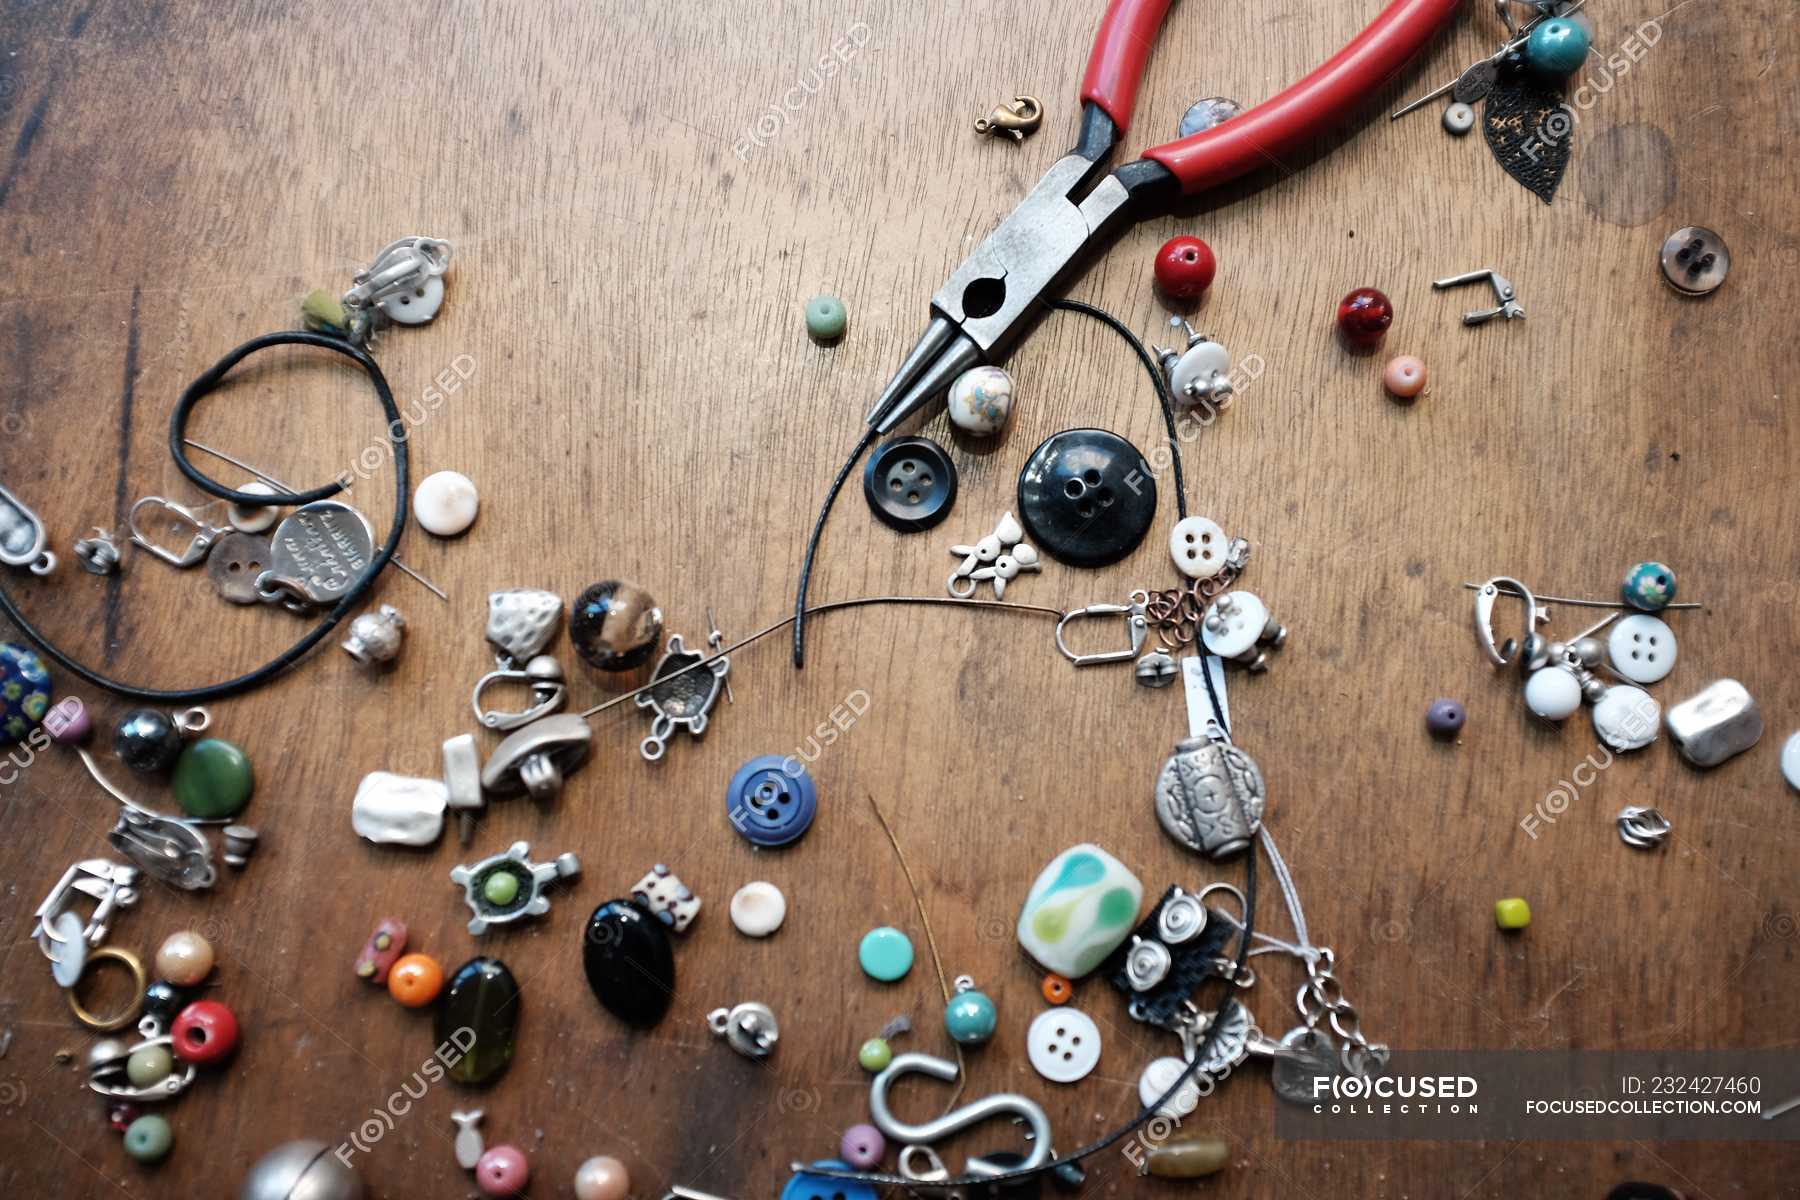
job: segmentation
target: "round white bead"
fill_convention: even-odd
[[[1176,566],[1186,576],[1193,579],[1207,579],[1217,575],[1225,565],[1228,542],[1221,527],[1206,517],[1190,516],[1177,522],[1170,534],[1169,543],[1170,552]]]
[[[1005,425],[1010,415],[1014,396],[1014,381],[1004,369],[992,366],[982,366],[966,371],[954,381],[948,395],[948,413],[953,424],[971,434],[986,436],[998,433]]]
[[[1780,760],[1781,770],[1786,781],[1795,789],[1800,790],[1800,732],[1796,732],[1789,737],[1784,745]]]
[[[456,471],[441,471],[428,476],[417,488],[414,498],[414,514],[421,527],[435,535],[449,537],[463,533],[474,523],[479,507],[479,494],[471,480]]]
[[[260,533],[272,527],[281,515],[280,509],[274,506],[260,507],[244,506],[233,503],[228,505],[228,518],[232,528],[245,533]],[[257,495],[275,495],[275,489],[258,479],[239,485],[237,490]]]
[[[1550,666],[1535,670],[1526,682],[1525,697],[1527,705],[1534,714],[1550,720],[1561,721],[1571,715],[1581,706],[1581,685],[1573,673],[1560,667]]]
[[[1467,133],[1472,129],[1475,122],[1475,114],[1473,108],[1465,103],[1455,102],[1446,107],[1442,117],[1442,124],[1446,131],[1459,136]]]
[[[1608,688],[1592,710],[1591,716],[1597,735],[1613,750],[1622,752],[1641,748],[1650,744],[1657,737],[1661,715],[1660,705],[1646,692],[1639,688],[1627,685],[1615,685]]]
[[[783,893],[774,884],[763,881],[755,881],[745,885],[734,894],[729,907],[731,921],[740,932],[751,937],[765,937],[775,932],[784,921],[787,907]]]

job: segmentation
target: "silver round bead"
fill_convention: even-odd
[[[341,644],[343,649],[361,664],[368,665],[390,662],[398,656],[402,645],[405,620],[399,610],[390,605],[383,605],[377,613],[365,613],[354,619],[350,627],[350,636]]]
[[[1605,656],[1605,648],[1599,640],[1590,636],[1579,639],[1572,645],[1572,651],[1583,666],[1591,669],[1599,666]]]
[[[1608,690],[1604,681],[1591,676],[1583,681],[1582,688],[1582,694],[1585,700],[1591,704],[1598,703]]]
[[[536,656],[529,660],[525,668],[528,680],[534,682],[561,682],[564,677],[562,668],[555,657],[546,654]]]

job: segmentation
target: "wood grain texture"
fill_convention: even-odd
[[[330,648],[264,692],[214,706],[218,729],[254,757],[264,850],[206,896],[151,889],[112,940],[148,954],[171,930],[200,927],[219,949],[218,991],[245,1023],[243,1052],[172,1107],[176,1154],[154,1173],[127,1161],[80,1080],[85,1047],[28,936],[31,911],[68,861],[101,853],[112,808],[65,755],[48,756],[0,792],[0,1025],[14,1035],[0,1066],[0,1188],[9,1194],[220,1195],[276,1141],[348,1138],[433,1050],[429,1021],[355,982],[349,965],[377,917],[397,914],[445,965],[497,952],[525,985],[523,1037],[509,1074],[483,1094],[436,1087],[357,1161],[375,1196],[468,1192],[450,1156],[451,1109],[484,1106],[488,1136],[524,1147],[547,1197],[592,1153],[623,1157],[646,1198],[678,1182],[735,1197],[774,1195],[791,1159],[826,1156],[867,1102],[854,1047],[897,1013],[913,1016],[911,1047],[944,1050],[931,971],[879,989],[855,971],[855,939],[875,923],[920,929],[909,889],[869,804],[878,800],[917,875],[948,972],[975,974],[1001,1007],[1003,1035],[969,1060],[971,1093],[1013,1087],[1049,1101],[1062,1145],[1089,1140],[1132,1108],[1140,1065],[1166,1050],[1093,981],[1077,997],[1108,1038],[1101,1068],[1082,1086],[1051,1092],[1022,1053],[1039,981],[1009,932],[1029,879],[1063,845],[1097,839],[1158,887],[1215,877],[1160,834],[1149,785],[1185,722],[1176,697],[1135,688],[1126,669],[1070,671],[1043,618],[882,608],[820,618],[802,674],[777,636],[735,656],[735,705],[653,767],[636,757],[644,722],[623,707],[597,721],[596,757],[549,812],[518,801],[493,807],[475,849],[578,850],[586,872],[541,922],[473,940],[447,873],[463,851],[374,849],[349,830],[349,799],[368,770],[434,774],[441,739],[467,729],[489,589],[639,580],[692,641],[710,605],[729,639],[784,616],[812,509],[873,396],[925,322],[927,297],[1066,144],[1098,1],[337,5],[13,2],[0,35],[0,445],[5,481],[46,517],[58,550],[147,494],[196,499],[165,453],[168,413],[184,384],[243,338],[290,325],[305,289],[335,287],[389,238],[422,231],[456,243],[450,300],[436,324],[389,337],[379,354],[404,407],[464,354],[475,374],[410,434],[414,473],[462,469],[484,490],[481,522],[454,543],[409,532],[401,556],[450,592],[448,605],[394,573],[377,590],[411,621],[404,660],[375,680]],[[1233,677],[1236,732],[1267,774],[1271,819],[1367,1029],[1397,1045],[1438,1048],[1794,1047],[1796,803],[1774,761],[1800,710],[1794,324],[1797,295],[1795,21],[1788,5],[1607,0],[1593,7],[1603,50],[1654,17],[1661,41],[1580,114],[1571,175],[1550,207],[1504,178],[1478,140],[1445,137],[1431,109],[1392,124],[1375,114],[1487,52],[1497,23],[1474,7],[1350,129],[1297,161],[1130,230],[1070,288],[1153,338],[1166,316],[1148,286],[1151,252],[1174,231],[1199,232],[1219,252],[1219,277],[1195,321],[1264,373],[1187,451],[1190,505],[1257,545],[1248,582],[1294,632],[1266,677]],[[1585,718],[1545,728],[1471,646],[1464,581],[1504,570],[1555,594],[1603,595],[1643,557],[1671,561],[1708,612],[1680,616],[1681,666],[1656,692],[1666,703],[1730,674],[1758,696],[1771,728],[1754,753],[1702,775],[1661,745],[1611,766],[1534,839],[1519,824],[1594,748]],[[1238,1153],[1208,1196],[1595,1196],[1623,1178],[1653,1178],[1715,1198],[1797,1195],[1791,1146],[1682,1143],[1370,1144],[1279,1141],[1265,1085],[1240,1079],[1190,1122],[1229,1135]],[[977,535],[1014,502],[1015,472],[1041,438],[1074,424],[1106,425],[1148,448],[1160,429],[1142,374],[1111,333],[1056,314],[1012,358],[1022,405],[998,446],[955,445],[963,491],[947,526],[908,538],[875,523],[851,486],[825,539],[815,596],[938,592],[949,540]],[[65,647],[129,679],[173,686],[238,672],[298,635],[292,617],[225,607],[203,581],[135,554],[122,577],[7,578],[6,587]],[[1164,139],[1195,95],[1264,98],[1327,56],[1373,15],[1372,5],[1185,3],[1176,6],[1147,73],[1132,147]],[[354,371],[275,352],[200,407],[193,435],[310,486],[379,444],[380,418]],[[657,861],[670,862],[709,905],[678,951],[679,997],[658,1030],[631,1036],[596,1007],[578,966],[582,918]],[[816,762],[822,815],[800,845],[759,855],[728,830],[720,792],[745,757],[791,751],[859,689],[870,710]],[[1380,359],[1344,355],[1329,334],[1336,298],[1363,283],[1387,290],[1400,312],[1386,349],[1426,359],[1432,391],[1410,407],[1383,398]],[[1085,573],[1050,564],[1016,598],[1061,607],[1116,599],[1167,574],[1160,531],[1118,567]],[[1734,252],[1731,281],[1701,302],[1668,291],[1654,264],[1663,236],[1688,222],[1720,229]],[[779,1055],[759,1068],[712,1041],[702,1014],[745,998],[770,1002],[785,1022]],[[1488,264],[1516,282],[1528,320],[1468,331],[1456,319],[1478,296],[1432,294],[1428,280]],[[789,923],[766,944],[736,936],[724,912],[733,889],[762,877],[788,892]],[[1017,90],[1045,99],[1049,127],[1022,147],[976,137],[969,122]],[[1630,802],[1658,804],[1677,827],[1661,854],[1627,852],[1610,816]],[[821,289],[847,300],[851,332],[835,349],[806,340],[799,306]],[[1463,697],[1472,716],[1460,746],[1429,744],[1421,713],[1436,694]],[[1187,1193],[1142,1183],[1111,1153],[1093,1161],[1089,1196]],[[1252,1008],[1284,1028],[1297,970],[1267,962]],[[1527,895],[1537,919],[1522,938],[1495,934],[1492,901]],[[379,528],[393,510],[385,464],[353,494]],[[577,673],[577,706],[625,686]],[[850,38],[866,39],[828,78],[815,65]],[[127,706],[78,688],[105,724]]]

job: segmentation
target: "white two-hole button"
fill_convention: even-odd
[[[1206,579],[1217,575],[1226,564],[1227,540],[1220,526],[1206,517],[1190,516],[1177,522],[1171,533],[1169,541],[1170,553],[1179,571],[1190,579]]]
[[[1202,623],[1202,638],[1207,651],[1224,658],[1236,658],[1256,645],[1269,621],[1269,613],[1263,602],[1253,593],[1240,591],[1229,593],[1213,601],[1207,610]]]
[[[1609,636],[1608,655],[1612,666],[1620,675],[1634,683],[1643,684],[1655,683],[1668,676],[1675,666],[1677,655],[1676,638],[1669,626],[1659,618],[1645,614],[1634,614],[1618,621]]]
[[[432,275],[416,286],[377,301],[377,305],[385,315],[396,323],[406,325],[417,325],[429,322],[436,316],[444,300],[445,291],[442,276]]]
[[[1098,1027],[1092,1019],[1078,1010],[1064,1006],[1045,1010],[1033,1021],[1028,1033],[1028,1055],[1033,1068],[1043,1077],[1053,1082],[1072,1083],[1083,1079],[1094,1069],[1100,1057],[1101,1041]]]

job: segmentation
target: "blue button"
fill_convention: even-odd
[[[944,448],[926,437],[909,436],[892,439],[876,449],[869,459],[864,472],[864,495],[876,517],[901,533],[926,530],[945,520],[956,498],[959,483],[955,466]]]
[[[780,1200],[876,1200],[877,1194],[873,1186],[855,1181],[798,1173],[791,1178],[782,1190]],[[847,1164],[838,1160],[818,1160],[812,1166],[848,1171]]]
[[[731,779],[726,798],[728,818],[739,833],[757,845],[774,847],[788,844],[802,836],[814,819],[817,802],[816,785],[798,760],[790,756],[763,755],[746,762]]]

